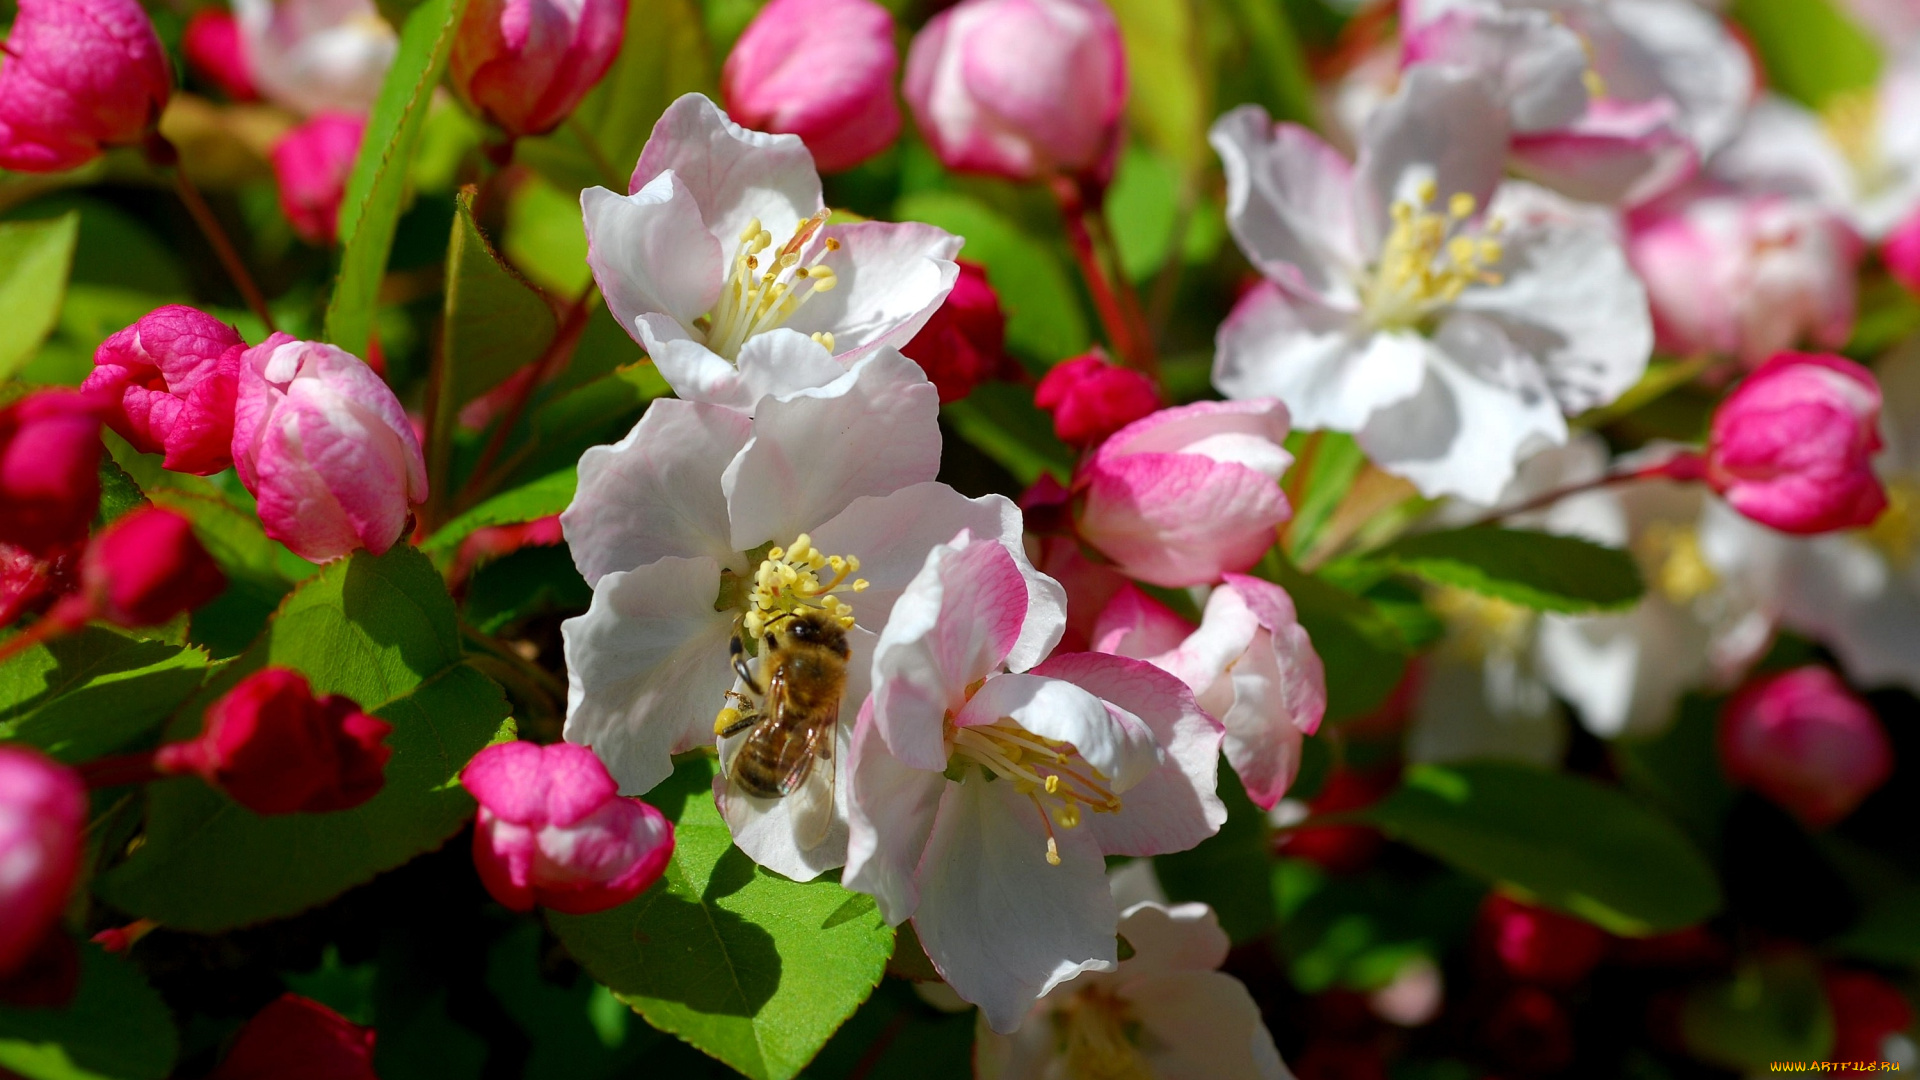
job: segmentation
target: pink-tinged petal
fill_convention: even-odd
[[[398,48],[397,34],[381,17],[373,0],[233,0],[243,51],[259,91],[271,102],[306,116],[329,110],[366,113],[372,109]]]
[[[761,401],[753,421],[753,439],[728,466],[722,482],[727,494],[734,548],[746,552],[765,542],[784,544],[835,516],[860,496],[878,496],[933,479],[939,468],[938,395],[919,367],[891,348],[870,355],[829,385]]]
[[[920,883],[916,874],[933,831],[935,818],[947,781],[939,771],[918,770],[904,764],[892,755],[873,723],[870,708],[862,710],[854,733],[842,783],[848,793],[849,833],[843,886],[874,896],[884,919],[895,926],[912,916],[920,901]]]
[[[1268,281],[1244,294],[1217,332],[1213,380],[1223,393],[1234,399],[1276,398],[1287,403],[1293,419],[1303,428],[1357,431],[1375,412],[1411,397],[1421,387],[1423,353],[1418,335],[1404,332],[1369,333],[1353,314],[1298,300],[1283,288]]]
[[[1277,481],[1294,460],[1281,446],[1289,431],[1288,407],[1275,398],[1221,402],[1201,402],[1160,410],[1119,430],[1094,453],[1095,463],[1107,463],[1131,454],[1174,453],[1197,454],[1218,462],[1241,464]]]
[[[1294,603],[1282,587],[1257,578],[1228,574],[1224,583],[1255,616],[1262,628],[1271,635],[1275,661],[1282,679],[1279,695],[1283,713],[1302,733],[1310,735],[1317,731],[1324,712],[1326,696],[1324,667],[1304,627],[1300,625]]]
[[[661,877],[676,845],[672,824],[659,810],[639,800],[619,798],[607,802],[589,816],[564,829],[550,828],[542,831],[534,866],[541,881],[534,894],[541,905],[566,914],[593,914],[629,901]]]
[[[733,252],[746,225],[756,219],[777,238],[790,237],[797,225],[822,207],[821,185],[811,156],[798,136],[750,131],[732,122],[713,102],[699,94],[685,94],[670,105],[656,123],[631,176],[629,192],[638,192],[670,169],[688,189],[711,236],[723,252]]]
[[[1031,674],[999,674],[988,678],[953,719],[957,727],[983,726],[1007,719],[1037,736],[1071,744],[1082,758],[1105,778],[1112,791],[1123,792],[1133,787],[1159,763],[1159,749],[1154,733],[1139,718],[1068,681]]]
[[[331,246],[336,240],[340,206],[367,123],[365,114],[329,112],[320,114],[284,135],[274,144],[271,155],[282,211],[302,239],[317,246]]]
[[[0,167],[25,172],[55,172],[76,167],[98,157],[106,147],[138,143],[157,120],[171,93],[172,78],[165,52],[143,8],[134,0],[23,0],[5,42],[6,62],[0,66]]]
[[[821,330],[833,334],[835,356],[846,365],[882,347],[900,348],[910,342],[948,295],[960,273],[956,259],[962,239],[934,226],[916,222],[867,221],[826,227],[823,236],[840,244],[840,249],[823,260],[836,273],[837,283],[831,291],[812,295],[785,325],[806,336]]]
[[[626,197],[596,186],[580,192],[588,248],[587,261],[617,323],[644,346],[636,321],[644,314],[664,314],[686,329],[718,301],[726,275],[726,247],[709,232],[691,190],[678,174],[664,174]]]
[[[447,73],[460,95],[493,124],[514,137],[545,134],[559,125],[609,69],[621,49],[628,12],[628,0],[476,0],[466,9],[455,36]]]
[[[845,170],[880,152],[898,136],[902,121],[892,85],[899,63],[893,18],[887,9],[869,0],[776,0],[762,8],[728,53],[721,78],[727,112],[752,129],[797,134],[804,140],[822,172]]]
[[[1240,465],[1218,463],[1197,454],[1137,454],[1090,466],[1085,502],[1078,524],[1080,534],[1132,576],[1155,585],[1182,587],[1216,581],[1223,572],[1248,570],[1275,541],[1275,529],[1292,515],[1285,496],[1273,479]]]
[[[1700,154],[1680,126],[1676,110],[1666,98],[1639,103],[1595,102],[1577,122],[1561,128],[1515,135],[1512,150],[1516,171],[1573,198],[1605,204],[1640,203],[1673,189],[1697,171]]]
[[[1781,353],[1756,370],[1715,410],[1707,458],[1707,481],[1740,513],[1786,533],[1810,534],[1870,525],[1886,507],[1887,497],[1871,461],[1881,446],[1878,423],[1882,400],[1880,388],[1869,370],[1838,356]]]
[[[1750,48],[1737,39],[1722,16],[1697,4],[1675,4],[1659,0],[1614,0],[1604,12],[1606,27],[1594,20],[1578,26],[1596,50],[1596,70],[1614,97],[1632,101],[1667,96],[1679,104],[1683,126],[1705,159],[1710,157],[1734,136],[1754,98],[1757,79]]]
[[[1422,66],[1405,73],[1397,93],[1370,117],[1361,138],[1361,149],[1356,167],[1356,220],[1362,251],[1377,252],[1391,228],[1388,209],[1394,200],[1418,201],[1415,189],[1426,180],[1435,182],[1441,201],[1461,193],[1473,197],[1477,206],[1486,206],[1504,172],[1508,140],[1507,113],[1490,83],[1475,74]]]
[[[547,779],[543,767],[544,757],[541,747],[532,743],[515,741],[488,748],[476,756],[461,773],[461,783],[495,818],[522,825],[544,821],[546,813]],[[617,794],[610,778],[597,802]]]
[[[1123,976],[1131,978],[1149,974],[1183,971],[1215,971],[1225,962],[1231,943],[1212,908],[1203,903],[1192,902],[1169,906],[1158,902],[1146,901],[1130,905],[1122,912],[1117,931],[1128,940],[1134,951],[1122,971]]]
[[[654,401],[630,433],[617,444],[590,448],[581,457],[576,495],[559,519],[577,568],[591,586],[609,572],[633,569],[664,557],[703,556],[723,565],[735,559],[721,479],[726,466],[751,440],[751,422],[741,413],[714,406],[664,399]]]
[[[1401,62],[1404,68],[1420,64],[1445,64],[1485,74],[1495,82],[1508,106],[1515,131],[1528,132],[1564,127],[1576,121],[1589,105],[1585,81],[1590,61],[1579,34],[1545,10],[1473,7],[1452,9],[1427,22],[1403,27]]]
[[[1057,655],[1035,669],[1034,674],[1075,684],[1108,704],[1110,715],[1124,715],[1145,728],[1159,748],[1158,762],[1136,783],[1118,792],[1123,806],[1118,812],[1083,815],[1082,826],[1097,839],[1103,854],[1143,856],[1187,850],[1217,832],[1226,817],[1226,808],[1216,794],[1222,727],[1200,710],[1190,691],[1178,679],[1146,662],[1096,653]]]
[[[1095,622],[1091,634],[1095,651],[1140,659],[1151,659],[1178,648],[1194,629],[1193,625],[1164,604],[1150,596],[1131,583],[1127,583],[1112,597]]]
[[[1041,811],[1005,781],[989,782],[975,776],[944,786],[934,827],[917,870],[921,897],[912,919],[921,944],[943,978],[962,998],[978,1005],[995,1031],[1012,1032],[1042,995],[1083,971],[1115,968],[1117,913],[1107,885],[1101,853],[1087,828],[1052,830],[1061,864],[1047,862],[1049,831]]]
[[[968,499],[942,483],[928,482],[907,487],[881,497],[862,497],[811,533],[817,550],[858,556],[862,561],[860,575],[870,582],[869,588],[849,599],[862,626],[885,626],[901,593],[923,568],[929,552],[937,545],[949,542],[964,528],[977,537],[995,537],[1010,554],[1025,583],[1028,609],[1017,639],[1004,659],[1007,667],[1015,671],[1028,669],[1053,650],[1063,631],[1066,597],[1059,583],[1036,570],[1026,554],[1022,513],[1014,503],[999,494]]]
[[[1274,124],[1260,106],[1248,105],[1232,110],[1214,122],[1208,139],[1221,158],[1228,186],[1226,215],[1236,241],[1266,277],[1300,294],[1344,307],[1358,302],[1352,281],[1368,261],[1361,248],[1355,216],[1352,168],[1344,157],[1307,129],[1291,123]]]
[[[644,793],[672,773],[671,755],[711,743],[713,720],[733,679],[726,660],[732,629],[731,615],[713,610],[720,583],[720,564],[709,558],[663,558],[632,571],[607,573],[597,582],[589,611],[561,625],[569,679],[566,739],[594,748],[627,795]]]
[[[846,369],[820,344],[784,326],[754,335],[743,344],[735,361],[730,362],[687,333],[679,323],[661,314],[644,314],[637,321],[640,340],[663,377],[683,399],[727,407],[751,415],[764,397],[785,397],[804,390],[827,386],[846,374]]]
[[[1243,982],[1217,971],[1186,971],[1118,979],[1119,990],[1135,1008],[1148,1061],[1156,1076],[1206,1077],[1221,1080],[1287,1080],[1292,1076],[1282,1061],[1258,1007]]]

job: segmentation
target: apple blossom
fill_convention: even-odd
[[[1201,403],[1162,410],[1126,426],[1102,443],[1084,463],[1074,481],[1079,500],[1075,524],[1079,535],[1131,577],[1157,585],[1181,587],[1218,581],[1223,573],[1248,570],[1276,541],[1275,528],[1291,518],[1291,509],[1277,482],[1293,459],[1282,447],[1288,426],[1287,407],[1273,399]]]
[[[1823,828],[1844,818],[1893,774],[1893,748],[1873,710],[1826,667],[1808,666],[1758,679],[1730,699],[1723,710],[1719,732],[1720,756],[1730,779],[1759,791],[1813,828]]]
[[[297,235],[316,246],[330,246],[335,242],[340,204],[367,126],[365,115],[324,111],[287,133],[274,144],[270,155],[276,177],[281,208]]]
[[[4,45],[5,63],[0,65],[0,168],[25,172],[56,172],[75,168],[99,156],[107,147],[138,144],[151,132],[171,94],[172,76],[164,50],[144,9],[134,0],[22,0]]]
[[[762,8],[735,43],[722,68],[722,94],[726,112],[750,129],[800,135],[822,172],[842,172],[880,153],[898,137],[902,122],[892,82],[899,65],[892,14],[873,0],[774,0]]]
[[[958,239],[931,225],[869,221],[830,225],[811,157],[798,136],[765,134],[742,129],[702,95],[688,94],[667,107],[642,151],[625,197],[597,186],[581,193],[591,269],[616,320],[645,348],[661,374],[681,398],[751,412],[764,396],[826,385],[865,355],[909,342],[947,295],[957,276]]]
[[[220,1065],[208,1076],[208,1080],[378,1080],[373,1066],[375,1031],[354,1024],[317,1001],[288,992],[265,1006],[242,1028]]]
[[[371,110],[399,47],[393,28],[381,17],[374,0],[233,0],[245,57],[256,87],[265,99],[303,115],[335,111],[364,115]]]
[[[1296,124],[1273,125],[1256,106],[1233,110],[1216,122],[1210,135],[1228,173],[1228,223],[1242,248],[1268,280],[1245,295],[1217,333],[1214,384],[1231,399],[1279,397],[1302,427],[1352,431],[1375,464],[1412,481],[1424,493],[1493,501],[1527,453],[1568,439],[1565,415],[1611,401],[1640,378],[1652,344],[1645,296],[1608,228],[1522,184],[1499,186],[1507,134],[1505,111],[1488,81],[1445,68],[1417,65],[1366,125],[1356,166]]]
[[[1083,971],[1114,971],[1117,912],[1105,877],[1104,856],[1156,854],[1187,849],[1218,830],[1226,811],[1214,792],[1221,732],[1177,679],[1143,662],[1101,654],[1059,654],[1021,674],[1009,670],[1017,646],[1037,629],[1049,644],[1064,624],[1057,606],[1031,603],[1029,579],[1003,543],[962,530],[951,542],[935,546],[898,600],[872,654],[873,695],[858,719],[846,772],[851,827],[844,886],[874,895],[884,918],[896,925],[910,918],[927,956],[958,996],[979,1005],[992,1030],[1010,1034],[1042,996]]]
[[[673,826],[660,811],[636,799],[619,798],[615,782],[590,748],[563,743],[542,746],[526,742],[507,742],[485,748],[462,770],[461,783],[481,803],[472,846],[475,865],[490,895],[513,911],[529,911],[536,905],[571,914],[586,914],[615,907],[637,896],[662,875],[674,848]]]
[[[929,19],[910,47],[903,89],[919,128],[941,162],[951,169],[1029,181],[1059,175],[1104,181],[1118,151],[1120,124],[1127,94],[1127,70],[1119,27],[1106,5],[1098,0],[964,0]]]
[[[1098,445],[1118,430],[1158,410],[1162,404],[1159,391],[1151,378],[1138,371],[1111,363],[1099,349],[1055,364],[1041,379],[1034,392],[1035,405],[1053,415],[1055,434],[1067,445],[1082,449]]]
[[[958,275],[947,297],[912,339],[900,350],[920,365],[936,388],[943,404],[966,398],[979,383],[1008,375],[1018,366],[1004,352],[1006,316],[982,266],[961,260]]]
[[[0,542],[17,546],[34,555],[47,556],[84,542],[100,498],[99,463],[104,450],[99,435],[102,417],[113,404],[101,394],[59,389],[40,390],[0,409],[0,503],[8,511],[0,517]]]
[[[77,774],[33,748],[0,745],[0,976],[10,975],[24,965],[63,912],[81,865],[88,808],[85,786]]]
[[[163,465],[171,470],[207,476],[231,466],[231,439],[238,368],[246,346],[237,329],[189,306],[170,305],[158,308],[106,339],[95,352],[93,368],[81,388],[111,397],[115,405],[105,416],[112,429],[143,453],[164,453]]]
[[[182,36],[181,49],[190,69],[203,79],[215,85],[234,102],[256,101],[259,95],[243,49],[237,19],[230,11],[216,7],[202,7],[188,21]]]
[[[466,8],[455,36],[449,63],[451,81],[462,97],[489,121],[512,137],[546,134],[562,123],[614,63],[624,39],[629,0],[473,0]]]
[[[1181,679],[1195,695],[1198,705],[1225,727],[1223,750],[1255,805],[1272,810],[1298,773],[1302,741],[1318,728],[1327,703],[1324,669],[1286,591],[1267,581],[1229,573],[1208,597],[1200,628],[1192,631],[1174,612],[1129,584],[1107,606],[1094,632],[1097,651],[1143,659]]]
[[[595,592],[589,610],[562,625],[569,679],[566,739],[594,748],[626,794],[642,794],[670,775],[670,755],[714,743],[714,719],[737,677],[728,660],[730,639],[743,628],[757,641],[759,624],[773,611],[799,604],[823,608],[850,605],[852,653],[840,712],[847,729],[865,697],[873,638],[930,549],[964,527],[998,538],[1020,562],[1038,606],[1057,611],[1065,605],[1057,586],[1026,565],[1019,509],[1000,495],[971,500],[934,481],[940,452],[936,394],[917,366],[890,348],[861,358],[845,375],[823,387],[763,401],[753,417],[720,406],[675,400],[655,400],[625,440],[582,455],[577,493],[560,520],[575,563]],[[721,800],[740,846],[763,865],[797,879],[811,878],[843,861],[846,832],[840,823],[816,844],[797,838],[785,799],[770,806]],[[1038,624],[1022,637],[1014,662],[1024,669],[1041,660],[1054,642]],[[796,590],[762,588],[791,572]]]
[[[1660,347],[1675,354],[1709,351],[1735,355],[1751,365],[1805,340],[1824,348],[1839,348],[1851,334],[1855,313],[1855,272],[1864,248],[1846,222],[1811,200],[1771,194],[1747,195],[1705,187],[1692,187],[1635,211],[1629,218],[1628,256],[1647,287]]]
[[[1228,956],[1229,940],[1213,911],[1201,902],[1169,905],[1148,901],[1129,906],[1121,915],[1117,931],[1135,950],[1111,972],[1087,971],[1049,991],[1015,1033],[1002,1035],[980,1022],[975,1047],[975,1075],[981,1080],[1052,1080],[1056,1077],[1205,1077],[1220,1080],[1281,1080],[1290,1076],[1262,1019],[1260,1010],[1242,982],[1217,970]]]
[[[334,346],[277,333],[244,354],[241,363],[232,448],[235,467],[244,486],[255,496],[264,530],[304,558],[323,562],[362,548],[381,555],[404,535],[412,509],[427,498],[426,470],[417,435],[393,392],[365,363]]]

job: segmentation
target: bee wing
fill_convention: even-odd
[[[796,840],[803,850],[810,850],[825,840],[835,820],[837,773],[835,750],[838,725],[837,721],[810,728],[808,736],[808,753],[794,772],[805,774],[794,777],[794,785],[787,797]]]

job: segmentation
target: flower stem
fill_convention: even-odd
[[[232,241],[181,164],[177,148],[156,131],[150,134],[143,149],[150,164],[171,169],[177,194],[200,230],[213,248],[224,269],[247,305],[271,333],[277,331],[277,327],[263,295]]]
[[[1513,506],[1498,508],[1471,522],[1468,527],[1492,525],[1511,517],[1549,507],[1568,497],[1601,488],[1631,481],[1649,479],[1666,479],[1683,482],[1702,479],[1704,475],[1704,459],[1694,451],[1683,450],[1662,461],[1637,468],[1604,474],[1598,477],[1553,488]]]
[[[1064,227],[1083,278],[1093,299],[1105,332],[1116,354],[1125,362],[1153,376],[1151,360],[1142,357],[1127,316],[1103,269],[1086,222],[1087,204],[1079,186],[1071,178],[1055,177],[1051,186],[1059,205]]]
[[[143,784],[160,778],[161,774],[155,766],[153,751],[145,751],[105,757],[78,764],[75,769],[91,790]]]
[[[63,601],[33,624],[0,643],[0,664],[34,646],[77,630],[86,620],[86,615],[76,608]]]
[[[1158,362],[1153,333],[1140,297],[1125,273],[1119,255],[1119,251],[1104,213],[1104,192],[1086,200],[1085,216],[1108,273],[1108,278],[1118,299],[1123,316],[1127,319],[1141,369],[1158,381]]]

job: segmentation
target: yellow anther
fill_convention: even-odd
[[[1030,798],[1047,832],[1052,853],[1053,827],[1072,829],[1081,824],[1083,809],[1096,813],[1117,812],[1122,800],[1112,791],[1105,776],[1080,757],[1072,745],[1032,733],[1005,716],[995,723],[962,728],[949,726],[947,732],[950,760],[977,765],[995,776],[1012,783],[1015,791]],[[1050,855],[1049,861],[1058,866],[1057,859]]]
[[[833,288],[836,283],[835,273],[820,261],[841,247],[832,237],[815,242],[828,214],[824,209],[800,223],[786,243],[767,257],[764,265],[759,255],[775,244],[775,237],[757,220],[752,221],[739,233],[739,246],[717,304],[695,323],[705,331],[707,348],[733,361],[748,338],[785,324],[813,293]]]
[[[1437,200],[1439,193],[1437,182],[1430,177],[1419,182],[1416,188],[1416,195],[1421,208],[1432,204]]]
[[[761,221],[757,217],[750,220],[740,233],[738,238],[741,243],[751,243],[763,232]]]
[[[1057,793],[1059,789],[1059,776],[1057,774],[1047,776],[1045,782],[1045,789],[1047,793],[1051,795]]]
[[[1453,194],[1449,201],[1449,215],[1456,219],[1464,219],[1471,216],[1476,208],[1476,200],[1470,193],[1461,192]]]
[[[831,332],[819,331],[810,335],[813,340],[831,352],[836,349],[835,337]]]
[[[1046,859],[1049,865],[1056,866],[1061,865],[1061,860],[1055,839],[1050,835],[1047,840]]]
[[[786,548],[772,547],[752,575],[753,587],[747,599],[747,610],[742,620],[749,633],[757,636],[780,613],[792,614],[804,608],[818,609],[838,619],[843,626],[851,627],[855,622],[851,606],[832,594],[844,591],[859,592],[865,585],[864,580],[848,583],[848,574],[859,565],[857,558],[829,555],[814,548],[809,534],[800,534]],[[830,575],[823,581],[821,572],[831,570]]]
[[[1607,97],[1607,86],[1602,76],[1590,66],[1582,74],[1583,85],[1592,99],[1603,99]]]
[[[1437,200],[1437,185],[1429,179],[1416,186],[1417,201],[1398,200],[1389,208],[1393,223],[1370,274],[1362,285],[1363,305],[1371,323],[1385,330],[1417,327],[1440,307],[1457,299],[1472,285],[1497,283],[1500,278],[1489,269],[1504,254],[1500,244],[1489,237],[1498,231],[1497,219],[1480,228],[1471,220],[1479,205],[1473,195],[1461,191],[1448,197],[1445,213],[1426,208]]]

